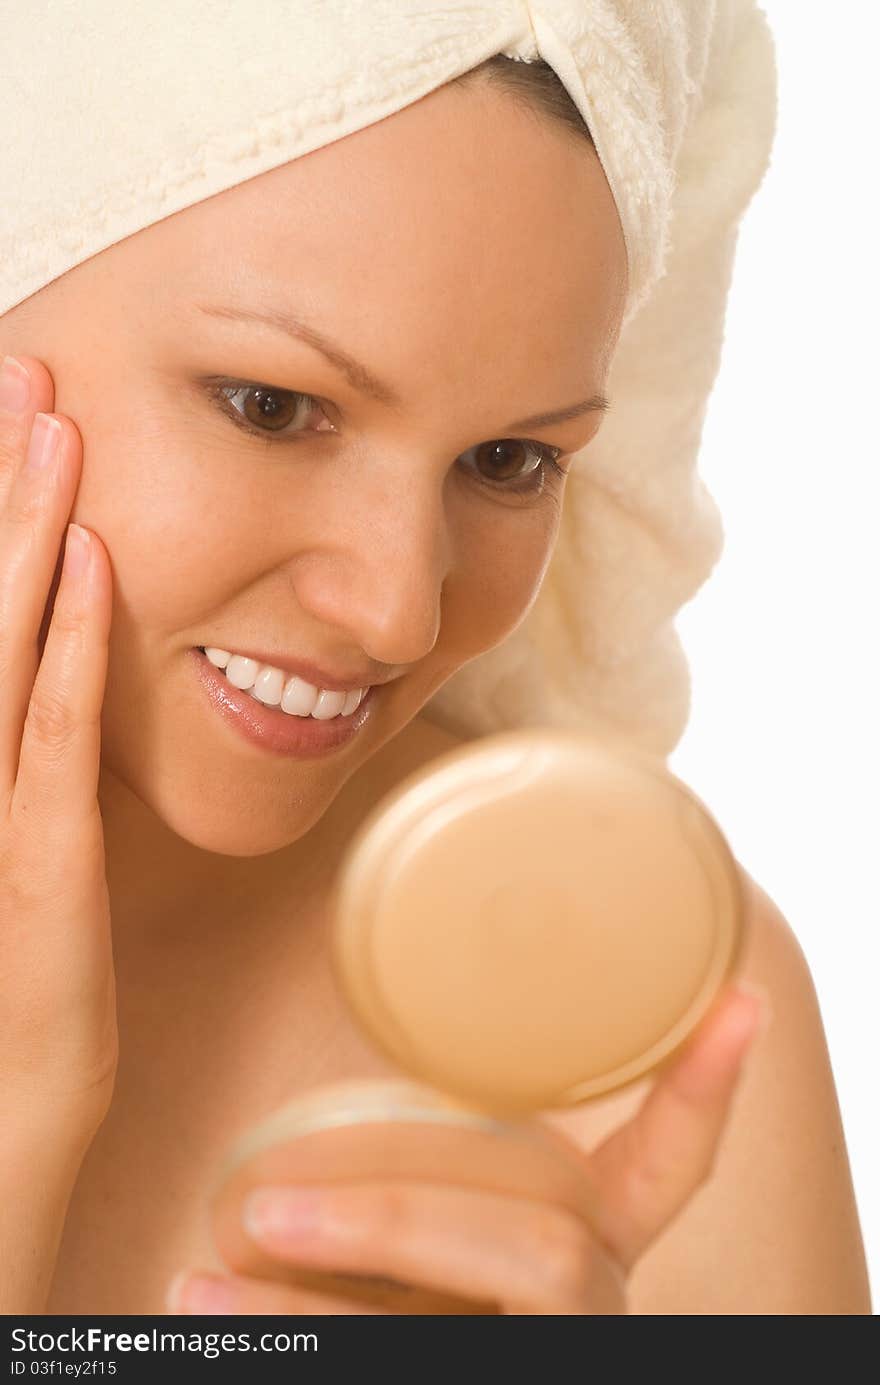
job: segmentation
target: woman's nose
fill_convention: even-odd
[[[439,638],[443,587],[451,564],[451,548],[442,495],[427,482],[396,485],[382,498],[374,486],[370,498],[363,495],[323,516],[322,531],[299,556],[294,571],[298,606],[313,617],[316,627],[333,628],[360,654],[385,665],[413,665],[430,653]]]

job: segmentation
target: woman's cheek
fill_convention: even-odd
[[[499,644],[523,621],[537,598],[553,554],[560,521],[560,508],[551,499],[544,497],[533,505],[520,510],[489,506],[490,517],[480,534],[471,534],[459,579],[452,587],[445,618],[452,614],[453,603],[458,613],[455,621],[449,621],[461,634],[466,648],[465,657],[470,658]]]

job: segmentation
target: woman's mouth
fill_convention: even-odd
[[[340,712],[325,719],[285,710],[280,706],[264,703],[248,689],[236,687],[221,668],[215,666],[200,646],[189,650],[200,683],[210,702],[229,727],[253,745],[272,753],[308,758],[330,753],[348,743],[370,718],[379,688],[375,686],[369,687],[354,711],[344,715]],[[295,698],[288,705],[298,705]]]

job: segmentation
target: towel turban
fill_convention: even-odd
[[[672,752],[688,720],[691,682],[673,619],[716,565],[723,539],[719,514],[696,469],[705,407],[720,361],[725,311],[739,222],[768,165],[776,118],[776,56],[765,16],[752,0],[275,0],[31,0],[4,9],[0,50],[0,103],[5,115],[0,170],[0,315],[99,251],[169,215],[392,114],[498,53],[552,65],[587,123],[620,217],[628,257],[629,289],[623,328],[607,383],[614,407],[567,482],[559,535],[539,593],[524,619],[501,644],[458,670],[433,696],[424,714],[466,737],[536,724],[612,732],[664,757]]]

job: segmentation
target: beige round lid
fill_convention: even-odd
[[[631,746],[577,732],[531,729],[488,736],[437,758],[379,802],[355,835],[335,882],[333,960],[342,989],[367,1034],[403,1070],[467,1103],[500,1111],[534,1110],[577,1103],[633,1081],[663,1060],[699,1022],[736,960],[741,940],[744,902],[738,868],[720,829],[695,794],[654,757]]]

